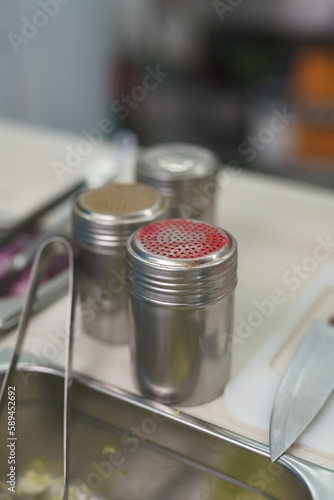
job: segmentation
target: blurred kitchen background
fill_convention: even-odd
[[[132,129],[138,136],[140,145],[147,146],[158,142],[183,141],[206,146],[216,151],[224,162],[235,160],[244,168],[297,178],[334,187],[334,0],[93,0],[11,0],[0,4],[0,118],[8,118],[54,128],[79,132],[98,129],[102,119],[112,119],[113,129],[102,133],[108,141],[119,128]]]

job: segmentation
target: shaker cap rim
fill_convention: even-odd
[[[93,190],[88,190],[81,193],[76,197],[74,211],[79,218],[86,220],[87,223],[91,222],[95,224],[108,225],[112,224],[136,223],[141,220],[151,220],[155,214],[165,208],[166,202],[155,188],[138,183],[136,184],[108,184]]]
[[[139,156],[138,165],[138,173],[141,176],[172,182],[206,178],[216,173],[218,166],[218,157],[208,149],[194,145],[179,143],[169,143],[154,146],[142,151]]]
[[[128,251],[131,256],[144,265],[163,268],[165,271],[180,270],[187,272],[208,266],[216,266],[230,260],[236,250],[236,243],[234,239],[228,232],[204,222],[190,219],[168,219],[162,221],[149,224],[138,230],[132,235],[128,243]]]

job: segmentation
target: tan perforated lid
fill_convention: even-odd
[[[120,216],[129,215],[134,213],[141,212],[161,203],[161,195],[153,188],[139,183],[137,184],[108,184],[102,187],[84,192],[80,196],[80,204],[83,209],[91,212],[106,215]]]
[[[125,247],[127,240],[131,233],[148,223],[166,218],[169,208],[168,203],[155,188],[141,184],[110,184],[96,189],[83,192],[75,198],[73,206],[73,237],[78,245],[96,251],[107,252],[115,248]]]

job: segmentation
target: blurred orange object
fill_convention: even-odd
[[[292,90],[294,98],[300,101],[304,101],[309,104],[323,102],[334,102],[334,50],[319,48],[311,48],[309,49],[303,49],[296,57],[292,71]]]
[[[300,124],[295,131],[295,151],[298,156],[299,157],[322,161],[325,159],[330,160],[334,158],[334,127],[323,127],[304,124]],[[327,169],[334,170],[334,163],[322,163],[322,169]],[[307,163],[302,166],[304,167],[308,167]],[[314,168],[310,164],[308,168]]]
[[[334,122],[328,121],[328,116],[334,116],[334,50],[327,48],[315,47],[300,50],[295,59],[292,70],[291,91],[293,99],[298,105],[302,111],[299,122],[295,129],[294,140],[294,147],[295,153],[299,159],[317,161],[323,170],[334,169],[333,161],[334,155]],[[314,163],[310,164],[303,162],[299,167],[306,168],[314,168]]]

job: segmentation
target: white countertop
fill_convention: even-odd
[[[254,301],[260,302],[269,298],[275,288],[284,291],[285,300],[252,333],[235,344],[233,351],[232,382],[273,332],[278,331],[281,324],[315,279],[330,261],[334,262],[334,254],[329,256],[326,262],[319,262],[316,270],[301,278],[295,291],[288,282],[294,265],[303,265],[304,259],[312,256],[320,238],[334,240],[334,197],[332,191],[282,179],[253,173],[240,172],[232,177],[231,181],[217,199],[217,224],[232,233],[238,242],[239,254],[238,286],[236,292],[236,319],[241,318],[245,321],[255,308]],[[74,370],[137,393],[132,381],[129,350],[128,346],[115,346],[103,344],[80,331],[75,340]],[[58,338],[64,333],[66,300],[65,297],[32,319],[24,349],[32,353],[46,364],[63,364],[64,352]],[[223,395],[212,402],[195,408],[183,409],[185,412],[263,443],[268,443],[268,432],[245,424],[245,419],[231,413]],[[293,454],[334,469],[332,458],[302,446],[296,446],[291,450]],[[63,140],[64,146],[75,143],[81,138],[49,132],[47,144]],[[40,148],[45,135],[44,131],[29,129],[30,148]],[[131,180],[133,168],[129,165],[117,175],[117,180]],[[12,346],[15,339],[15,331],[0,341],[0,348]],[[22,156],[21,163],[33,173],[36,164],[30,163],[30,158]],[[1,139],[0,127],[0,141],[2,149],[7,146]],[[15,127],[11,126],[11,132],[15,134]],[[17,136],[19,150],[20,132]],[[16,151],[16,161],[20,157]]]

